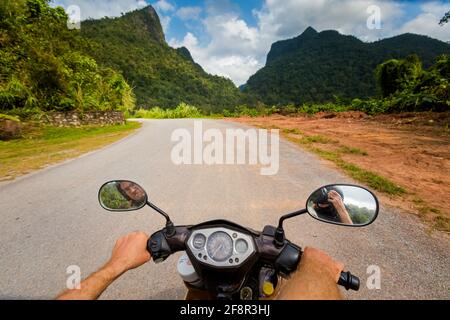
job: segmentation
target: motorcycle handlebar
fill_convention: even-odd
[[[351,290],[358,291],[360,287],[360,279],[349,272],[342,272],[339,279],[338,284],[346,288],[346,290]]]
[[[175,235],[172,237],[167,238],[163,230],[152,235],[148,241],[148,250],[152,255],[155,262],[162,262],[175,252],[182,251],[186,249],[184,245],[188,232],[186,227],[177,227]],[[286,273],[288,274],[296,269],[296,265],[299,263],[301,255],[301,249],[294,245],[291,244],[286,246],[275,262],[280,267],[284,267]],[[346,290],[351,290],[358,291],[360,287],[360,279],[349,272],[342,272],[339,279],[338,284],[346,288]]]

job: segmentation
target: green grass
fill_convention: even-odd
[[[339,150],[339,152],[346,154],[360,155],[364,156],[368,156],[368,153],[365,151],[361,149],[354,147],[342,146]]]
[[[362,168],[356,165],[343,160],[338,152],[328,151],[318,148],[313,147],[309,149],[323,158],[333,162],[340,168],[344,170],[349,176],[358,181],[364,183],[375,190],[381,192],[394,196],[405,194],[406,190],[400,186],[397,185],[388,179],[368,170]]]
[[[313,152],[323,158],[330,161],[334,162],[343,161],[338,153],[332,151],[328,151],[318,148],[312,147],[308,149]]]
[[[193,106],[188,105],[183,103],[181,103],[177,108],[173,109],[164,109],[157,107],[152,108],[147,110],[143,109],[135,110],[134,114],[130,114],[130,117],[138,118],[155,119],[172,119],[195,118],[203,118],[205,117],[199,109]]]
[[[1,114],[0,112],[0,120],[2,119],[6,120],[10,120],[16,122],[20,122],[20,119],[17,117],[11,115]]]
[[[74,128],[76,127],[69,128],[51,127],[51,126],[43,128],[42,134],[40,138],[45,141],[48,141],[54,143],[66,141],[70,141],[87,137],[91,137],[99,135],[110,134],[126,131],[132,129],[140,128],[140,124],[136,122],[128,122],[124,125],[110,126],[99,127],[95,126],[89,126]]]
[[[295,128],[291,129],[290,128],[286,129],[284,129],[281,131],[285,134],[288,134],[303,135],[303,134],[299,129]]]
[[[302,139],[305,144],[317,143],[322,144],[334,144],[339,142],[337,141],[332,139],[321,135],[313,135],[311,136],[306,136]]]
[[[8,180],[27,173],[55,163],[75,157],[85,153],[107,145],[120,139],[126,136],[141,126],[141,124],[134,122],[130,122],[124,125],[97,127],[99,126],[87,126],[76,128],[63,128],[47,126],[39,126],[28,130],[21,139],[6,141],[0,141],[0,180]]]
[[[375,190],[394,196],[406,194],[406,191],[403,187],[399,186],[388,179],[370,171],[364,169],[353,164],[341,160],[337,162],[338,166],[342,168],[346,172],[353,178],[366,184]]]
[[[339,142],[337,141],[324,136],[318,135],[314,135],[312,136],[304,136],[300,138],[294,137],[289,137],[289,140],[291,140],[299,144],[306,145],[311,145],[315,143],[324,144],[335,144]],[[285,133],[284,130],[283,133]]]
[[[447,216],[443,214],[439,213],[439,215],[435,216],[433,220],[433,226],[438,230],[444,231],[446,232],[450,232],[450,217]]]
[[[450,217],[438,209],[431,207],[423,200],[417,196],[414,196],[413,202],[421,218],[430,222],[433,228],[439,230],[446,232],[450,232]]]
[[[333,139],[320,135],[314,135],[310,136],[303,136],[302,138],[292,137],[288,137],[288,139],[296,143],[304,146],[308,149],[321,157],[334,163],[340,168],[346,172],[349,176],[358,181],[364,183],[375,190],[393,196],[405,194],[406,190],[402,187],[397,185],[388,179],[368,170],[362,168],[354,164],[348,162],[342,159],[341,153],[348,154],[355,154],[367,156],[368,154],[366,151],[356,148],[345,146],[340,147],[337,151],[329,151],[313,146],[314,143],[323,144],[335,144],[339,142]],[[284,129],[282,132],[286,134],[291,134],[295,132],[300,132],[296,129]]]
[[[351,177],[356,180],[365,184],[377,191],[393,196],[406,194],[406,190],[402,187],[397,185],[388,179],[370,171],[364,169],[354,164],[348,162],[342,159],[340,151],[329,151],[313,146],[313,143],[329,144],[330,143],[337,143],[336,141],[322,136],[309,136],[301,138],[288,137],[288,139],[298,144],[302,145],[308,149],[321,157],[334,163]],[[358,149],[360,153],[364,153],[362,151]]]

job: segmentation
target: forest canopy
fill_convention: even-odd
[[[125,110],[133,108],[135,101],[132,89],[120,73],[112,69],[99,66],[93,58],[83,52],[89,44],[81,37],[78,30],[68,30],[67,25],[67,15],[61,7],[51,8],[47,0],[2,0],[0,7],[0,37],[1,41],[0,54],[0,110],[4,112],[23,114],[27,112],[33,112],[53,110],[67,111],[110,110],[118,109]]]
[[[193,105],[201,109],[204,113],[217,112],[223,109],[232,109],[239,104],[242,98],[240,91],[230,80],[223,77],[210,75],[203,70],[201,66],[195,63],[187,48],[172,49],[166,42],[158,15],[152,7],[148,7],[127,13],[120,17],[114,18],[105,18],[98,20],[88,20],[81,23],[81,34],[93,43],[88,52],[101,64],[121,71],[126,79],[134,88],[137,99],[137,105],[143,108],[160,107],[164,109],[173,108],[182,103]]]
[[[415,111],[447,111],[450,107],[450,45],[428,37],[408,34],[367,44],[352,36],[344,36],[335,31],[318,32],[310,27],[299,37],[274,43],[269,53],[266,66],[251,77],[241,93],[229,79],[208,74],[196,63],[186,48],[173,49],[166,42],[158,15],[151,6],[125,14],[120,17],[83,21],[81,31],[67,28],[68,17],[63,8],[50,6],[48,0],[2,0],[0,4],[0,114],[24,116],[50,111],[94,111],[123,110],[129,114],[150,113],[158,116],[196,114],[248,115],[252,116],[282,113],[359,110],[369,113]],[[447,23],[449,16],[447,12],[440,24]],[[173,108],[176,112],[165,112]]]
[[[266,66],[250,78],[243,91],[268,105],[278,105],[334,102],[338,100],[349,102],[354,98],[365,99],[377,97],[377,85],[374,75],[374,71],[380,63],[393,59],[403,59],[412,54],[416,54],[422,62],[424,68],[428,68],[434,64],[436,57],[442,54],[450,54],[450,44],[424,36],[412,34],[405,34],[371,43],[363,42],[355,37],[343,35],[333,30],[318,32],[312,28],[308,28],[303,34],[295,38],[274,43],[268,55]]]

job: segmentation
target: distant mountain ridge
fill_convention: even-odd
[[[266,65],[248,80],[243,91],[267,104],[279,104],[334,101],[337,97],[345,99],[360,98],[367,98],[376,95],[376,84],[374,76],[374,71],[377,65],[392,58],[403,58],[411,54],[417,54],[421,59],[425,67],[431,66],[438,55],[446,53],[450,54],[450,45],[441,41],[424,36],[412,34],[406,34],[370,43],[366,43],[353,36],[343,35],[333,30],[318,32],[309,26],[300,36],[292,39],[275,42],[268,53]]]
[[[157,106],[165,108],[174,107],[183,102],[197,106],[205,111],[221,111],[225,108],[234,108],[239,102],[241,94],[231,80],[221,77],[207,74],[193,59],[187,48],[172,49],[166,42],[164,33],[158,15],[152,6],[148,6],[142,9],[127,13],[117,18],[105,18],[98,20],[89,20],[82,22],[81,31],[82,35],[94,42],[88,52],[101,64],[120,71],[133,87],[137,97],[137,105],[141,107],[152,107]]]

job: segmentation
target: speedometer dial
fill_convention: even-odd
[[[207,246],[207,252],[210,258],[218,262],[222,262],[230,258],[233,254],[233,241],[231,237],[227,233],[219,231],[210,235],[207,241],[206,248]]]

